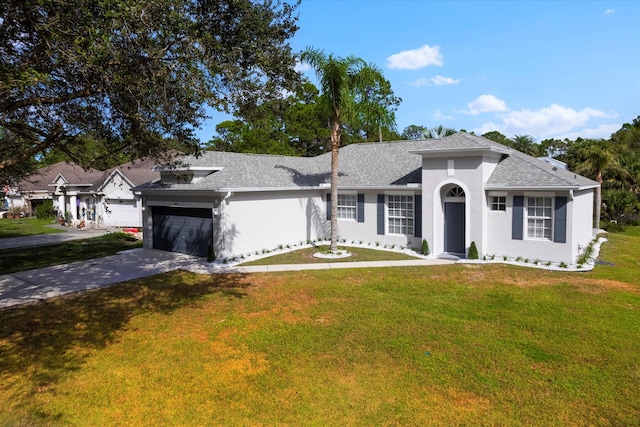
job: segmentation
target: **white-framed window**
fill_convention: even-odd
[[[387,209],[388,231],[389,234],[393,234],[414,235],[414,195],[387,194]]]
[[[337,219],[351,219],[356,220],[357,206],[357,194],[338,194],[337,209]]]
[[[526,200],[527,228],[527,238],[532,239],[537,239],[552,240],[553,232],[553,197],[534,197],[528,196]]]
[[[490,207],[492,211],[506,211],[506,196],[491,196],[491,205]]]

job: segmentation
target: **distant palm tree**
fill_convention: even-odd
[[[442,125],[439,125],[433,128],[428,129],[428,133],[425,133],[425,138],[430,139],[434,139],[443,138],[457,133],[456,129],[447,128]]]
[[[611,151],[609,141],[601,140],[577,140],[570,152],[575,171],[578,173],[592,176],[601,185],[596,188],[595,197],[595,228],[600,229],[600,222],[602,199],[601,187],[603,182],[603,174],[606,169],[611,168],[616,168],[618,164],[615,154]]]
[[[326,103],[331,115],[329,119],[331,130],[330,138],[331,144],[331,252],[337,252],[337,212],[338,190],[338,159],[341,142],[341,131],[344,124],[355,123],[386,127],[395,127],[395,121],[393,113],[387,109],[381,110],[379,103],[372,103],[367,95],[371,89],[384,80],[382,73],[376,66],[356,57],[339,58],[331,54],[327,55],[324,51],[311,48],[307,48],[301,55],[301,60],[309,64],[314,70],[320,84],[320,89],[323,95],[321,99]]]
[[[540,145],[536,144],[533,137],[529,135],[515,135],[512,147],[521,152],[528,155],[536,157],[540,156]]]

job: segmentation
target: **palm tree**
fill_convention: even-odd
[[[614,154],[610,149],[610,144],[604,140],[582,140],[578,139],[568,154],[570,155],[577,173],[591,175],[600,185],[596,187],[595,198],[595,228],[600,229],[600,222],[602,199],[601,187],[603,182],[603,174],[605,170],[612,167],[616,168],[618,164],[617,160]]]
[[[318,79],[323,101],[327,104],[329,113],[331,154],[331,252],[337,252],[337,212],[338,190],[338,160],[342,128],[345,124],[367,124],[377,126],[395,127],[395,119],[392,111],[387,108],[379,108],[383,103],[378,102],[372,103],[370,94],[384,79],[380,70],[374,64],[368,64],[360,58],[352,56],[341,58],[317,49],[308,48],[301,54],[301,60],[309,64],[313,69]]]
[[[529,135],[515,135],[513,141],[513,148],[525,154],[536,157],[540,155],[540,145],[536,144],[533,137]]]
[[[435,127],[430,129],[424,134],[426,139],[437,139],[446,137],[457,133],[455,129],[444,127],[443,125],[439,125]]]

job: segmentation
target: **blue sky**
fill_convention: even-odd
[[[438,125],[480,133],[496,130],[507,136],[530,135],[537,141],[547,138],[607,138],[625,123],[640,115],[640,1],[530,1],[493,2],[483,1],[348,1],[304,0],[298,10],[300,28],[291,42],[295,52],[311,46],[339,56],[355,55],[378,66],[392,85],[395,94],[404,100],[395,114],[399,131],[412,124],[433,127]],[[197,135],[205,142],[215,134],[215,126],[226,117],[215,114]],[[303,72],[316,84],[312,71]]]

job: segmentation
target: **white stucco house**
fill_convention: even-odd
[[[356,144],[343,147],[340,152],[338,208],[339,237],[343,239],[418,248],[425,238],[434,255],[449,254],[464,257],[473,241],[481,255],[508,256],[571,263],[592,239],[594,190],[600,184],[551,163],[534,158],[484,138],[464,133],[459,133],[442,139]],[[216,152],[206,152],[203,156],[183,158],[185,166],[178,169],[160,169],[162,179],[136,187],[143,200],[144,246],[206,257],[210,245],[218,257],[230,258],[266,249],[330,236],[330,153],[308,158]]]
[[[47,199],[52,199],[54,207],[62,217],[68,217],[72,224],[77,225],[84,219],[86,226],[142,227],[142,205],[139,194],[134,193],[133,187],[158,178],[160,174],[153,169],[156,163],[152,160],[130,162],[106,171],[101,171],[92,169],[86,170],[71,162],[60,162],[41,169],[35,174],[21,181],[14,190],[10,203],[15,206],[23,206],[25,211],[33,212],[38,204]]]

